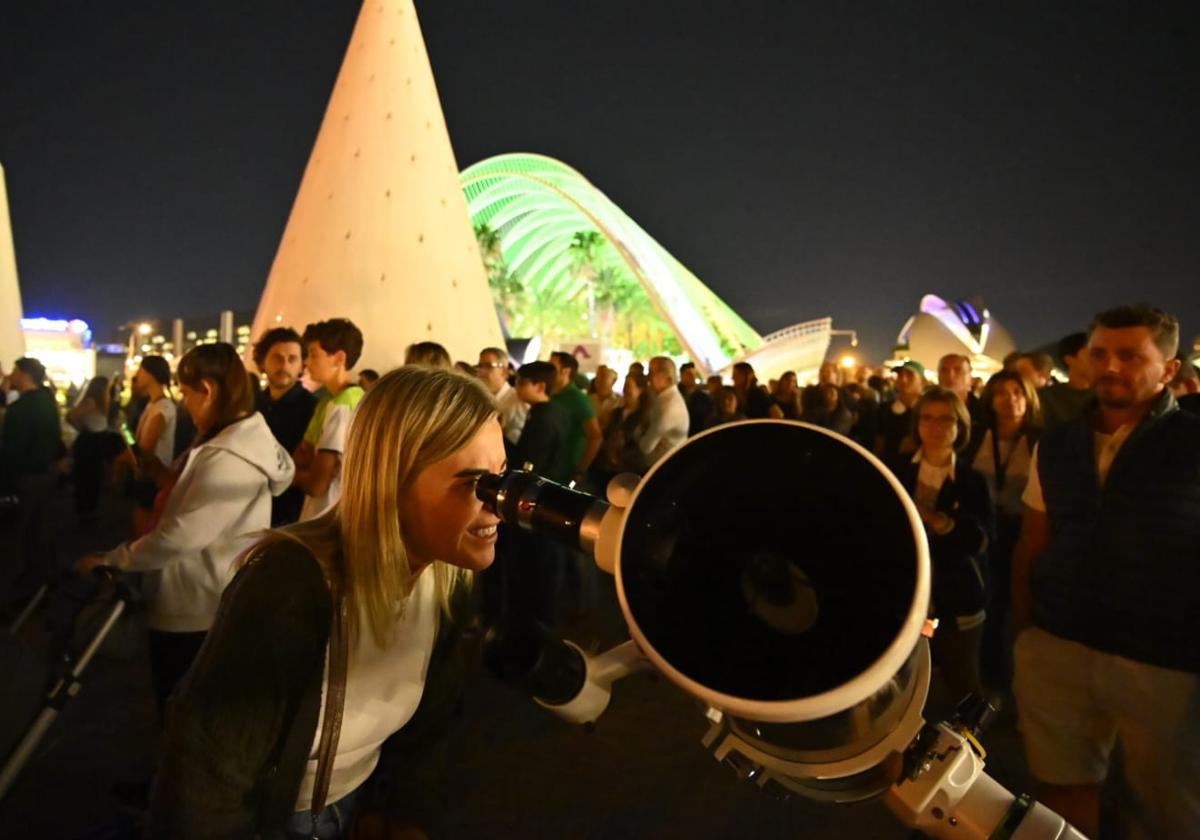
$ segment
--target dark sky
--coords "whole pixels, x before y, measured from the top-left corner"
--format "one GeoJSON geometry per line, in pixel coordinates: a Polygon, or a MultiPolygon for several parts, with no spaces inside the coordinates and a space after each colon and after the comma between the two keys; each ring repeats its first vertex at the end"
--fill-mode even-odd
{"type": "MultiPolygon", "coordinates": [[[[922,2],[836,3],[723,3],[422,0],[417,5],[460,166],[504,151],[536,151],[560,158],[582,172],[762,332],[824,314],[861,332],[868,355],[882,357],[923,292],[959,297],[979,294],[1022,344],[1030,347],[1084,326],[1092,311],[1117,302],[1144,299],[1177,313],[1188,337],[1200,334],[1198,199],[1200,195],[1200,26],[1186,5],[922,2]]],[[[184,4],[124,0],[119,3],[8,3],[0,14],[0,161],[5,165],[26,312],[84,317],[103,328],[136,317],[255,307],[357,13],[356,3],[270,0],[184,4]]]]}

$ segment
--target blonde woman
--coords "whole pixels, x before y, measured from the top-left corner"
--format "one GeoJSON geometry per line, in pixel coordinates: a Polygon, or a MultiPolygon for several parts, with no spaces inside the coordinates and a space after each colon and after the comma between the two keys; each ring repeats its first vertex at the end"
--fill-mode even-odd
{"type": "Polygon", "coordinates": [[[320,838],[425,837],[436,825],[436,776],[444,726],[457,700],[463,674],[456,650],[467,582],[493,561],[498,520],[474,495],[479,476],[505,469],[502,434],[492,399],[481,384],[449,371],[408,366],[386,374],[362,401],[348,434],[340,502],[320,517],[268,535],[248,555],[226,593],[207,642],[170,705],[162,763],[151,800],[150,837],[285,837],[289,831],[320,838]],[[326,671],[339,672],[346,662],[340,728],[321,698],[340,694],[326,671]]]}

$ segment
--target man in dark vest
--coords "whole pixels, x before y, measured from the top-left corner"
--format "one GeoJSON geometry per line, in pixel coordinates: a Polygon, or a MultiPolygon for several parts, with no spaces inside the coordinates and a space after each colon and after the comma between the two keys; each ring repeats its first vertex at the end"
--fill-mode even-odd
{"type": "Polygon", "coordinates": [[[1152,838],[1195,836],[1200,818],[1200,558],[1200,419],[1180,410],[1167,386],[1177,371],[1178,322],[1169,314],[1143,306],[1125,306],[1099,313],[1093,321],[1086,350],[1095,397],[1081,418],[1044,431],[1035,451],[1025,494],[1022,533],[1013,558],[1014,684],[1022,733],[1032,775],[1041,783],[1040,798],[1090,837],[1100,836],[1099,797],[1113,747],[1120,740],[1123,758],[1122,800],[1114,810],[1126,824],[1114,836],[1152,838]]]}

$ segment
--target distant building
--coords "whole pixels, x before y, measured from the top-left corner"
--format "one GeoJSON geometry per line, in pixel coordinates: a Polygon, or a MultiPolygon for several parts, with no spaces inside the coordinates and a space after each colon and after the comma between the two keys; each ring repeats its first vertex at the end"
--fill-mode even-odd
{"type": "MultiPolygon", "coordinates": [[[[45,366],[49,380],[63,389],[73,385],[79,388],[96,374],[96,350],[92,347],[90,327],[87,323],[78,319],[67,320],[38,317],[20,318],[25,355],[38,359],[45,366]]],[[[13,360],[9,359],[5,361],[7,370],[13,360]]]]}
{"type": "Polygon", "coordinates": [[[939,360],[945,355],[953,353],[965,355],[971,359],[973,369],[977,375],[986,376],[1001,369],[1004,357],[1018,348],[1008,331],[996,320],[978,299],[970,300],[948,301],[929,293],[921,299],[918,312],[909,318],[899,333],[894,354],[896,363],[909,358],[919,362],[931,371],[935,371],[939,360]]]}
{"type": "MultiPolygon", "coordinates": [[[[245,358],[252,344],[251,325],[255,312],[247,310],[196,316],[180,319],[150,319],[139,322],[131,322],[123,326],[127,374],[133,374],[144,355],[160,355],[166,358],[173,368],[180,357],[197,345],[226,340],[235,346],[239,355],[245,358]],[[222,335],[222,318],[226,323],[227,335],[222,335]]],[[[305,325],[301,324],[295,327],[301,331],[305,325]]]]}

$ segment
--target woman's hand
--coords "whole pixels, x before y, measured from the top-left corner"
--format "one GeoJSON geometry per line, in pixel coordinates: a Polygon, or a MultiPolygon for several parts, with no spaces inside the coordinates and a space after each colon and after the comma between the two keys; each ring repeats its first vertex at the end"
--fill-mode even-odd
{"type": "Polygon", "coordinates": [[[90,553],[82,557],[76,565],[76,572],[82,576],[90,575],[95,568],[105,565],[105,555],[100,553],[90,553]]]}
{"type": "Polygon", "coordinates": [[[948,533],[954,526],[953,520],[950,516],[931,507],[924,505],[918,505],[918,510],[924,524],[932,531],[936,534],[941,535],[948,533]]]}

